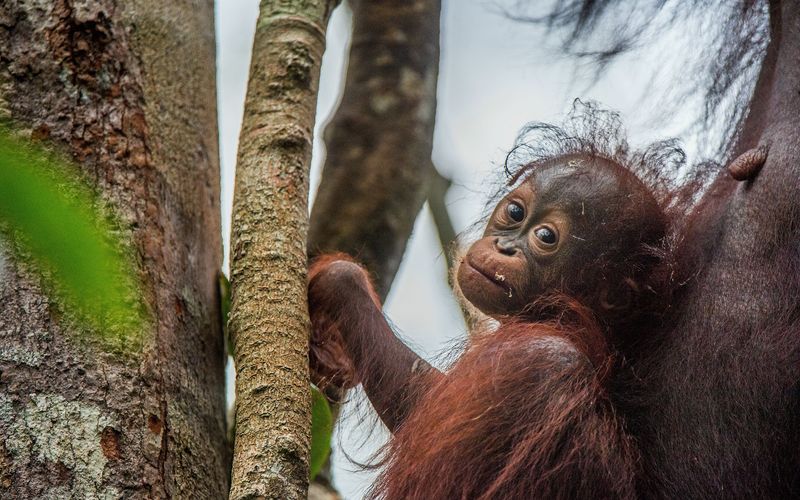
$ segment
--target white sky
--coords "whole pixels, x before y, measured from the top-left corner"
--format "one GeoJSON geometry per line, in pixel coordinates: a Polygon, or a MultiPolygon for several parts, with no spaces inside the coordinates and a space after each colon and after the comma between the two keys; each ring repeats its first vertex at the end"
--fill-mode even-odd
{"type": "MultiPolygon", "coordinates": [[[[599,84],[589,87],[586,78],[579,78],[570,64],[558,63],[532,27],[511,22],[493,11],[489,3],[476,0],[444,0],[438,105],[433,158],[440,171],[456,182],[447,197],[448,209],[458,232],[477,221],[488,195],[485,180],[493,179],[520,128],[529,121],[559,121],[575,97],[594,99],[606,107],[620,111],[630,131],[637,127],[640,132],[629,134],[632,144],[680,133],[686,120],[673,117],[669,124],[659,124],[656,135],[642,126],[654,113],[642,105],[639,98],[657,63],[656,50],[643,54],[626,56],[611,68],[599,84]]],[[[384,310],[417,351],[429,359],[465,334],[461,316],[446,284],[446,265],[429,213],[423,209],[384,310]]],[[[227,269],[234,168],[252,41],[258,9],[258,0],[217,0],[218,90],[222,184],[223,234],[227,269]]],[[[334,14],[329,27],[328,48],[324,56],[318,107],[318,129],[336,108],[350,29],[350,12],[340,7],[334,14]]],[[[336,484],[346,499],[360,498],[373,473],[356,471],[338,448],[333,450],[336,484]]],[[[385,435],[378,429],[362,445],[366,435],[354,417],[339,428],[339,437],[348,454],[364,460],[385,435]]],[[[312,171],[312,187],[317,185],[324,152],[316,139],[312,171]]],[[[683,115],[694,117],[693,109],[686,109],[683,115]]]]}

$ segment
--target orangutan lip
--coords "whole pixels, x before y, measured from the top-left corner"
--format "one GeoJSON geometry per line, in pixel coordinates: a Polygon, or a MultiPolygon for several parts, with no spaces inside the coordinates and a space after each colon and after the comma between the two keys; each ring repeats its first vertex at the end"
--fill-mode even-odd
{"type": "Polygon", "coordinates": [[[498,287],[508,291],[509,287],[503,283],[505,277],[495,272],[493,276],[481,268],[481,267],[474,265],[470,260],[466,260],[467,264],[475,271],[484,277],[493,284],[498,287]]]}

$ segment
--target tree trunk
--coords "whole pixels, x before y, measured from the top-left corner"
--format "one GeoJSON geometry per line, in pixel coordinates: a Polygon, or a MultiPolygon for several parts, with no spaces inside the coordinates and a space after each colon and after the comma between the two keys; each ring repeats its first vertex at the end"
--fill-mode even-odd
{"type": "Polygon", "coordinates": [[[133,247],[153,321],[141,346],[112,349],[97,337],[80,335],[80,327],[60,317],[58,310],[41,292],[39,280],[7,255],[0,287],[0,497],[7,498],[192,498],[225,497],[229,459],[225,442],[223,348],[216,283],[221,257],[214,66],[215,50],[212,1],[175,1],[57,0],[50,2],[4,0],[0,5],[0,115],[36,138],[47,140],[76,159],[82,172],[121,217],[121,232],[133,247]]]}
{"type": "Polygon", "coordinates": [[[353,11],[353,35],[343,100],[325,133],[327,156],[318,195],[312,211],[309,245],[312,254],[341,250],[351,254],[366,264],[375,277],[378,291],[385,298],[399,266],[416,218],[426,198],[431,158],[439,58],[439,19],[441,7],[439,0],[375,1],[357,0],[351,2],[353,11]]]}
{"type": "Polygon", "coordinates": [[[232,227],[232,303],[230,330],[235,345],[236,383],[236,427],[231,498],[301,499],[307,496],[310,443],[310,386],[308,374],[308,316],[306,300],[306,254],[308,178],[319,75],[327,21],[335,2],[324,0],[299,1],[262,0],[257,25],[238,157],[232,227]]]}

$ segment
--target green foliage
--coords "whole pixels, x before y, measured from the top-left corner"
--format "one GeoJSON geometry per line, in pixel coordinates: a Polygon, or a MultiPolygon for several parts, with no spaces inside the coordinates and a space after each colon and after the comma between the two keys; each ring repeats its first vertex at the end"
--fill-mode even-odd
{"type": "Polygon", "coordinates": [[[114,224],[98,213],[92,205],[98,199],[93,192],[79,181],[73,166],[38,147],[15,138],[8,130],[0,126],[0,228],[12,245],[8,245],[20,261],[34,266],[65,313],[116,349],[130,349],[140,342],[145,316],[137,280],[114,235],[114,224]]]}
{"type": "Polygon", "coordinates": [[[333,428],[333,418],[331,410],[327,400],[323,394],[316,388],[312,386],[312,415],[310,471],[310,477],[312,481],[324,464],[330,452],[331,447],[330,445],[333,428]]]}

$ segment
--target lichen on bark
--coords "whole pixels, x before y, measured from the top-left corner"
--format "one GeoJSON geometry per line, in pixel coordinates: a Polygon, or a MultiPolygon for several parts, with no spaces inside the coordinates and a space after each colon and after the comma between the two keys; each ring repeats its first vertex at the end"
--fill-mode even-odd
{"type": "Polygon", "coordinates": [[[48,491],[48,495],[55,496],[57,492],[84,498],[119,498],[120,492],[116,487],[103,487],[105,466],[109,460],[119,460],[119,454],[112,451],[118,447],[117,429],[119,424],[114,417],[98,406],[77,401],[69,401],[57,394],[34,394],[23,408],[15,409],[8,398],[0,393],[0,421],[9,426],[5,444],[6,451],[14,462],[27,463],[33,460],[43,463],[48,463],[61,474],[71,476],[71,486],[56,486],[48,491]]]}

